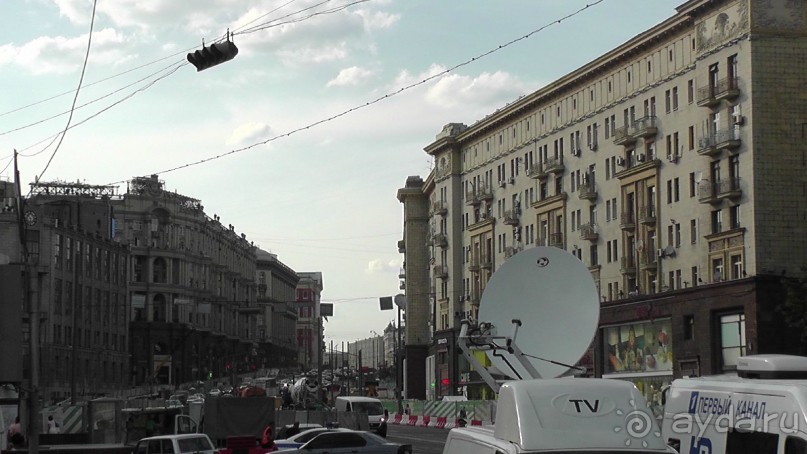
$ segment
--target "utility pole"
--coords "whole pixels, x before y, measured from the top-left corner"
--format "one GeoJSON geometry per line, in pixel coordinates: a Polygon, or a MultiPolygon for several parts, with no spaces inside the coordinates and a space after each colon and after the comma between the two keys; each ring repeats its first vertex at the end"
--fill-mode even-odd
{"type": "Polygon", "coordinates": [[[29,343],[30,367],[30,384],[27,421],[28,441],[29,452],[35,454],[39,453],[39,434],[40,430],[39,417],[39,388],[40,364],[39,326],[40,322],[39,309],[39,294],[31,295],[34,285],[30,260],[27,248],[27,225],[23,220],[25,204],[22,197],[18,160],[18,153],[14,149],[14,167],[15,183],[18,200],[18,226],[21,245],[21,259],[24,271],[23,280],[23,307],[29,307],[29,330],[30,339],[29,343]]]}

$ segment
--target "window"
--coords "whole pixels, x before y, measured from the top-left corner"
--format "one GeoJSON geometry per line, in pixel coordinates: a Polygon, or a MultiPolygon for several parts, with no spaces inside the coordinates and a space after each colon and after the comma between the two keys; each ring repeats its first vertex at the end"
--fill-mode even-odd
{"type": "Polygon", "coordinates": [[[713,234],[722,232],[722,211],[718,209],[711,212],[711,233],[713,234]]]}
{"type": "Polygon", "coordinates": [[[737,229],[741,227],[740,220],[740,207],[738,204],[737,206],[733,206],[729,208],[730,225],[730,229],[737,229]]]}
{"type": "Polygon", "coordinates": [[[665,93],[665,110],[666,114],[671,112],[671,90],[666,90],[665,93]]]}
{"type": "Polygon", "coordinates": [[[721,337],[720,342],[722,357],[722,365],[724,370],[731,370],[736,369],[737,358],[746,354],[745,316],[741,313],[736,314],[729,314],[720,316],[720,333],[721,337]]]}
{"type": "Polygon", "coordinates": [[[689,79],[687,85],[687,100],[689,104],[693,103],[694,99],[694,79],[689,79]]]}
{"type": "Polygon", "coordinates": [[[678,110],[678,91],[677,87],[673,87],[672,92],[672,106],[673,110],[678,110]]]}
{"type": "Polygon", "coordinates": [[[731,264],[731,279],[739,279],[745,277],[745,272],[743,267],[742,254],[738,254],[730,256],[731,264]]]}
{"type": "Polygon", "coordinates": [[[712,282],[720,282],[724,280],[724,265],[722,257],[712,258],[711,264],[712,270],[712,282]]]}

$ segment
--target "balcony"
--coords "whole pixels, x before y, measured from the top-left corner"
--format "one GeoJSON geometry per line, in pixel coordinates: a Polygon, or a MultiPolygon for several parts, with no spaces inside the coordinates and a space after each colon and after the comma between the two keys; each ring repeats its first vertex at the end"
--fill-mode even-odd
{"type": "Polygon", "coordinates": [[[741,145],[740,134],[740,130],[733,128],[720,130],[711,135],[699,138],[697,153],[704,156],[717,156],[724,150],[734,151],[741,145]]]}
{"type": "Polygon", "coordinates": [[[448,242],[447,237],[445,234],[441,233],[436,233],[438,234],[433,235],[432,240],[434,245],[442,248],[446,248],[448,246],[448,242]]]}
{"type": "Polygon", "coordinates": [[[522,250],[522,248],[520,247],[506,247],[505,250],[505,258],[509,258],[513,256],[522,250]]]}
{"type": "Polygon", "coordinates": [[[594,201],[597,199],[598,195],[597,191],[593,182],[586,182],[580,185],[578,195],[579,199],[584,200],[594,201]]]}
{"type": "Polygon", "coordinates": [[[740,94],[737,77],[727,77],[718,81],[715,85],[711,85],[704,87],[698,89],[696,101],[698,106],[705,107],[711,107],[717,105],[723,100],[728,100],[736,98],[740,94]]]}
{"type": "Polygon", "coordinates": [[[474,257],[475,258],[472,258],[468,264],[468,267],[469,271],[476,272],[480,271],[480,262],[478,258],[474,257]]]}
{"type": "Polygon", "coordinates": [[[397,243],[399,253],[405,253],[405,240],[399,240],[397,243]]]}
{"type": "Polygon", "coordinates": [[[503,222],[505,225],[518,226],[520,221],[519,222],[520,211],[517,207],[516,209],[510,210],[505,211],[504,218],[503,222]]]}
{"type": "Polygon", "coordinates": [[[403,268],[400,268],[399,275],[398,274],[399,279],[405,279],[406,275],[405,268],[401,267],[403,268]]]}
{"type": "Polygon", "coordinates": [[[631,135],[629,126],[623,126],[615,130],[613,136],[613,141],[615,145],[630,145],[636,142],[636,138],[631,135]]]}
{"type": "Polygon", "coordinates": [[[446,216],[448,212],[447,205],[446,201],[441,200],[432,202],[431,209],[431,213],[434,215],[446,216]]]}
{"type": "Polygon", "coordinates": [[[490,257],[484,257],[480,260],[480,264],[481,268],[490,270],[491,268],[492,270],[493,263],[490,257]]]}
{"type": "Polygon", "coordinates": [[[547,245],[551,247],[557,247],[562,249],[564,248],[563,233],[553,233],[548,235],[547,241],[547,245]]]}
{"type": "Polygon", "coordinates": [[[645,116],[634,121],[631,125],[629,132],[634,139],[647,138],[653,137],[658,133],[657,116],[645,116]]]}
{"type": "Polygon", "coordinates": [[[401,290],[405,290],[406,286],[405,283],[406,282],[402,280],[399,284],[399,289],[401,290]]]}
{"type": "Polygon", "coordinates": [[[493,194],[492,190],[488,185],[484,184],[480,184],[479,187],[473,189],[466,192],[466,205],[477,205],[486,200],[493,200],[493,194]]]}
{"type": "Polygon", "coordinates": [[[656,217],[655,208],[652,204],[647,206],[643,206],[639,208],[638,219],[639,223],[647,225],[656,223],[656,217]]]}
{"type": "Polygon", "coordinates": [[[631,212],[621,213],[620,224],[620,229],[625,230],[633,230],[635,227],[635,215],[631,212]]]}
{"type": "Polygon", "coordinates": [[[556,157],[548,158],[546,162],[543,165],[546,172],[559,174],[565,172],[565,167],[563,161],[562,156],[560,157],[556,157]]]}
{"type": "Polygon", "coordinates": [[[433,269],[433,274],[435,278],[446,279],[448,276],[448,267],[445,265],[435,265],[431,268],[433,269]]]}
{"type": "Polygon", "coordinates": [[[534,164],[527,170],[527,174],[530,178],[542,180],[546,179],[548,177],[548,173],[544,169],[543,164],[534,164]]]}
{"type": "Polygon", "coordinates": [[[644,270],[657,268],[657,255],[656,250],[652,249],[646,249],[639,252],[639,262],[640,268],[644,270]]]}
{"type": "Polygon", "coordinates": [[[739,177],[732,177],[727,179],[714,182],[710,182],[707,180],[702,181],[699,187],[699,203],[705,203],[716,204],[725,199],[734,200],[738,199],[742,196],[741,181],[739,177]]]}
{"type": "Polygon", "coordinates": [[[598,240],[598,226],[594,223],[587,223],[589,224],[584,224],[580,226],[580,239],[595,242],[598,240]]]}
{"type": "Polygon", "coordinates": [[[621,258],[620,271],[623,274],[636,274],[636,267],[634,258],[631,254],[631,256],[625,256],[621,258]]]}
{"type": "Polygon", "coordinates": [[[740,147],[741,142],[739,129],[733,128],[718,131],[714,137],[715,146],[718,151],[725,150],[733,151],[740,147]]]}

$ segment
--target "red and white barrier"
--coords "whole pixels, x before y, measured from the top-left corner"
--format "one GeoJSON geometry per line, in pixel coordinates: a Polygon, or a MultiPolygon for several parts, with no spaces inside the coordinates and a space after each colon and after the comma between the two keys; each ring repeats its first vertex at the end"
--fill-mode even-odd
{"type": "Polygon", "coordinates": [[[403,415],[399,414],[395,414],[391,422],[391,424],[395,424],[397,425],[401,424],[402,419],[403,415]]]}

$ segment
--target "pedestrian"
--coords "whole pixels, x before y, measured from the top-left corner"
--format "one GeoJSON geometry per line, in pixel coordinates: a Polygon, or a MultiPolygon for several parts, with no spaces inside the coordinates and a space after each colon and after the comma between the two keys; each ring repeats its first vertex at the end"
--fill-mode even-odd
{"type": "Polygon", "coordinates": [[[270,421],[264,429],[262,434],[261,443],[261,447],[267,449],[271,452],[271,451],[275,451],[278,449],[274,441],[273,434],[273,425],[270,421]]]}
{"type": "Polygon", "coordinates": [[[408,416],[409,414],[410,416],[411,411],[409,403],[407,403],[405,407],[404,413],[408,416]]]}
{"type": "Polygon", "coordinates": [[[24,443],[24,436],[21,428],[19,416],[17,416],[14,423],[10,425],[7,431],[7,436],[9,445],[11,448],[15,448],[22,447],[24,443]]]}
{"type": "Polygon", "coordinates": [[[300,423],[296,420],[291,427],[287,429],[285,436],[287,439],[301,432],[300,427],[300,423]]]}
{"type": "Polygon", "coordinates": [[[464,406],[460,408],[459,415],[457,422],[458,426],[461,427],[466,427],[467,423],[467,414],[465,409],[464,406]]]}
{"type": "Polygon", "coordinates": [[[60,433],[60,429],[58,424],[54,419],[52,415],[48,415],[47,429],[47,433],[50,434],[56,434],[60,433]]]}
{"type": "Polygon", "coordinates": [[[148,416],[146,421],[145,424],[145,431],[146,437],[150,437],[154,435],[155,426],[155,422],[152,416],[148,416]]]}

